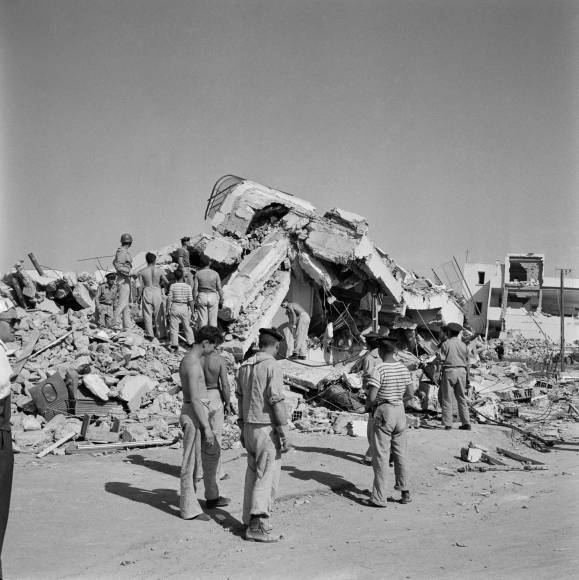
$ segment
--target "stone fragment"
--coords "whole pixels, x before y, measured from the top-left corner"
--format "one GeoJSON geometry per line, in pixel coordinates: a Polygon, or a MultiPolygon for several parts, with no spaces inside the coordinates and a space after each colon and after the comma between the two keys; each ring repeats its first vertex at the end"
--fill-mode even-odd
{"type": "Polygon", "coordinates": [[[157,382],[150,378],[144,375],[137,375],[135,376],[126,376],[119,382],[117,388],[119,397],[123,400],[127,402],[130,411],[136,411],[140,408],[142,397],[156,386],[157,382]]]}
{"type": "Polygon", "coordinates": [[[128,423],[125,428],[121,435],[121,440],[125,442],[134,442],[145,441],[149,439],[149,434],[147,428],[143,425],[139,423],[128,423]]]}
{"type": "Polygon", "coordinates": [[[101,400],[105,401],[109,401],[109,393],[110,391],[104,380],[99,375],[93,374],[88,374],[83,376],[83,383],[88,389],[91,393],[101,400]]]}

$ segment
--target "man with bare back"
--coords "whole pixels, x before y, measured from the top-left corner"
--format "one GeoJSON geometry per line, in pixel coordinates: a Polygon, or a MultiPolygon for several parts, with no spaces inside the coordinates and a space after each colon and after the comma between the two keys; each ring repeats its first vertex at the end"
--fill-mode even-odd
{"type": "Polygon", "coordinates": [[[196,450],[200,445],[206,504],[207,510],[228,505],[231,500],[220,496],[217,480],[217,471],[221,455],[220,447],[209,423],[209,408],[202,361],[202,355],[220,341],[220,334],[217,328],[206,326],[200,329],[192,347],[182,360],[179,371],[183,394],[183,404],[180,421],[183,432],[183,456],[180,479],[180,510],[182,519],[194,519],[207,522],[210,518],[202,509],[196,495],[196,476],[201,468],[196,460],[196,450]]]}
{"type": "Polygon", "coordinates": [[[167,334],[164,298],[161,285],[168,287],[169,283],[161,268],[156,267],[156,255],[148,251],[146,255],[147,267],[140,272],[140,279],[143,287],[142,296],[142,311],[145,337],[150,340],[156,337],[158,339],[165,339],[167,334]]]}

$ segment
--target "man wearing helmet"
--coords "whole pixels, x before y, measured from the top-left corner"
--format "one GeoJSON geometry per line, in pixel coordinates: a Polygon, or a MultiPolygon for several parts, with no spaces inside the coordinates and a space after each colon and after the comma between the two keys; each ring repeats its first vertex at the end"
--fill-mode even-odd
{"type": "Polygon", "coordinates": [[[129,303],[130,299],[130,276],[132,268],[132,257],[129,251],[133,241],[131,234],[123,234],[121,237],[121,246],[117,249],[113,264],[117,274],[116,278],[117,286],[117,306],[114,315],[113,328],[119,329],[122,317],[123,330],[128,330],[131,325],[130,307],[129,303]]]}

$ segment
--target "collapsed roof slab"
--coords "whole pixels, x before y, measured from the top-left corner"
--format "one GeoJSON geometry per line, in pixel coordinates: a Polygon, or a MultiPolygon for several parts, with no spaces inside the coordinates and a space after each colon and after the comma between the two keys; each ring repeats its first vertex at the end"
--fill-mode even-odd
{"type": "Polygon", "coordinates": [[[424,312],[435,311],[439,312],[443,322],[446,324],[453,322],[463,325],[464,321],[464,315],[461,309],[455,301],[446,293],[427,295],[417,294],[404,291],[403,296],[404,303],[406,304],[407,310],[421,311],[424,318],[424,312]]]}
{"type": "Polygon", "coordinates": [[[369,228],[367,219],[364,217],[354,213],[343,210],[339,208],[333,208],[324,214],[324,217],[332,221],[346,226],[355,230],[358,235],[361,236],[367,234],[369,228]]]}
{"type": "MultiPolygon", "coordinates": [[[[241,237],[246,234],[256,213],[270,206],[277,204],[301,214],[315,214],[316,208],[311,203],[291,195],[248,180],[241,180],[238,184],[228,189],[219,207],[209,208],[208,215],[211,219],[211,224],[214,229],[223,234],[241,237]]],[[[220,194],[219,190],[214,191],[214,195],[220,194]]]]}
{"type": "Polygon", "coordinates": [[[264,287],[266,283],[272,276],[287,256],[289,248],[289,240],[283,231],[275,231],[265,238],[262,245],[246,256],[240,264],[223,289],[224,298],[223,307],[219,313],[219,317],[225,321],[235,320],[239,317],[241,309],[249,304],[264,287]]]}
{"type": "Polygon", "coordinates": [[[403,291],[401,282],[395,276],[372,242],[368,238],[364,237],[358,247],[355,255],[356,259],[361,261],[361,268],[373,279],[379,284],[381,288],[391,295],[396,303],[402,302],[403,291]]]}
{"type": "Polygon", "coordinates": [[[355,259],[357,249],[360,243],[360,238],[349,233],[342,228],[339,228],[328,220],[318,219],[310,221],[308,228],[309,232],[305,241],[306,245],[315,256],[329,262],[343,265],[347,265],[355,259]]]}

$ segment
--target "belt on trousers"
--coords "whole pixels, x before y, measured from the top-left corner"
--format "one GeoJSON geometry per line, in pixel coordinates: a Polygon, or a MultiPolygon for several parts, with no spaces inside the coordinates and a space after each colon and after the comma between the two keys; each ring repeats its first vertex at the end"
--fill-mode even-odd
{"type": "Polygon", "coordinates": [[[443,369],[467,369],[467,367],[465,366],[452,366],[448,365],[450,366],[443,366],[443,369]]]}
{"type": "Polygon", "coordinates": [[[402,400],[394,402],[388,401],[382,401],[378,403],[377,407],[387,404],[389,405],[400,406],[400,405],[402,402],[402,400]]]}

